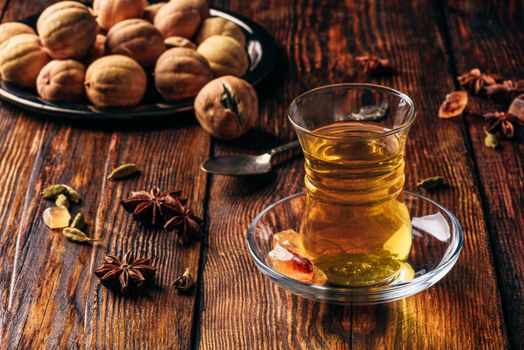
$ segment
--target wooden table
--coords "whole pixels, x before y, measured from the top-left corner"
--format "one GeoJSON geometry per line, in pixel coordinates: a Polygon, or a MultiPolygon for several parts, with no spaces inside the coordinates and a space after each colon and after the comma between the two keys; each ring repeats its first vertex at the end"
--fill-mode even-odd
{"type": "MultiPolygon", "coordinates": [[[[524,197],[524,148],[519,141],[505,142],[495,151],[485,148],[481,113],[495,110],[493,103],[473,97],[465,117],[444,121],[437,118],[437,110],[446,93],[459,88],[455,76],[475,67],[512,78],[524,77],[524,48],[523,3],[518,1],[412,0],[325,0],[319,1],[250,0],[212,3],[248,16],[267,28],[282,49],[275,70],[258,88],[262,113],[256,129],[237,141],[226,143],[213,140],[196,123],[192,113],[174,115],[172,119],[120,124],[62,122],[1,103],[0,116],[0,347],[11,349],[103,348],[126,349],[283,349],[410,348],[489,349],[522,348],[524,341],[524,197]],[[258,272],[247,251],[245,240],[247,226],[259,211],[273,201],[303,189],[302,160],[298,157],[281,164],[271,176],[248,179],[208,176],[199,170],[199,164],[211,155],[239,152],[257,153],[295,137],[286,117],[286,107],[295,96],[311,88],[332,82],[372,81],[399,89],[413,98],[419,111],[407,147],[407,189],[417,191],[414,184],[422,178],[442,174],[453,186],[429,195],[456,213],[465,230],[465,246],[456,267],[441,282],[419,295],[386,305],[363,307],[339,307],[310,302],[281,291],[258,272]],[[203,216],[208,235],[204,243],[181,248],[172,235],[137,225],[118,203],[132,191],[156,186],[182,188],[198,215],[203,216]],[[101,241],[93,247],[76,245],[47,229],[40,216],[49,203],[40,199],[39,192],[50,183],[67,183],[81,190],[90,233],[101,241]],[[104,289],[92,272],[107,252],[122,254],[129,249],[138,255],[153,256],[159,272],[150,297],[123,298],[104,289]],[[370,52],[390,59],[400,74],[371,80],[362,74],[354,56],[370,52]],[[122,182],[106,181],[107,174],[115,165],[133,161],[145,170],[140,178],[122,182]],[[198,277],[198,287],[191,295],[180,295],[168,285],[188,266],[198,277]]],[[[53,0],[0,0],[3,21],[17,20],[41,10],[53,0]]]]}

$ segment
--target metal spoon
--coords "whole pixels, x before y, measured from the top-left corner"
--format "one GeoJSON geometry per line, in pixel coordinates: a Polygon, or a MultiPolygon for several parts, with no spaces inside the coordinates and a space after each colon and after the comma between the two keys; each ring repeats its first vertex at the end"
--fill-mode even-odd
{"type": "Polygon", "coordinates": [[[290,150],[299,146],[298,140],[293,142],[276,147],[261,155],[227,155],[212,157],[205,161],[201,165],[201,169],[208,173],[223,175],[236,176],[261,175],[270,172],[272,169],[271,159],[275,154],[290,150]]]}

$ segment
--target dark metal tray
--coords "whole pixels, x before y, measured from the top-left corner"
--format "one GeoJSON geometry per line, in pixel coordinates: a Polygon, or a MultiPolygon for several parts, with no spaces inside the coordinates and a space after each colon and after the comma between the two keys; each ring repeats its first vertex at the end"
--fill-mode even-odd
{"type": "MultiPolygon", "coordinates": [[[[131,119],[154,116],[172,116],[179,112],[193,109],[194,98],[170,101],[163,100],[156,92],[152,86],[148,86],[146,95],[140,105],[126,108],[98,109],[87,100],[79,103],[53,102],[44,100],[39,97],[35,90],[30,90],[19,88],[11,84],[0,81],[0,98],[24,108],[49,115],[65,118],[91,120],[131,119]]],[[[254,85],[260,82],[271,70],[275,63],[277,55],[277,48],[274,41],[264,28],[244,16],[226,10],[210,9],[211,16],[217,16],[222,17],[235,23],[241,27],[246,37],[246,50],[249,56],[250,66],[243,79],[254,85]]],[[[35,28],[39,13],[20,21],[35,28]]]]}

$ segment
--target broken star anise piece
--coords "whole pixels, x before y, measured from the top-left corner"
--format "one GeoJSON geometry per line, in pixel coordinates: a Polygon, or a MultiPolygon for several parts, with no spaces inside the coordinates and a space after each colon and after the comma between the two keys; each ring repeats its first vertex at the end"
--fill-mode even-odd
{"type": "Polygon", "coordinates": [[[483,73],[478,68],[474,68],[467,73],[461,75],[457,78],[461,86],[465,88],[476,95],[477,95],[483,91],[484,87],[490,86],[502,81],[502,78],[498,75],[483,73]]]}
{"type": "Polygon", "coordinates": [[[509,113],[503,112],[495,112],[483,114],[487,124],[485,129],[488,132],[493,134],[498,131],[501,131],[502,134],[508,138],[512,138],[515,133],[515,125],[518,121],[518,118],[514,115],[509,113]]]}
{"type": "Polygon", "coordinates": [[[449,93],[446,97],[444,101],[441,105],[438,112],[439,118],[447,119],[459,116],[463,112],[466,107],[468,103],[468,95],[466,91],[457,91],[449,93]]]}
{"type": "Polygon", "coordinates": [[[175,190],[169,190],[161,192],[158,187],[153,187],[150,192],[142,191],[131,192],[131,197],[121,201],[121,204],[125,210],[133,214],[133,216],[136,220],[145,222],[155,226],[161,226],[175,215],[179,204],[184,204],[185,200],[180,198],[181,191],[175,190]]]}
{"type": "Polygon", "coordinates": [[[165,223],[164,228],[170,231],[175,231],[179,243],[184,245],[185,244],[192,243],[194,240],[199,239],[203,236],[202,220],[194,215],[193,211],[187,208],[181,203],[176,207],[176,214],[169,220],[165,223]]]}
{"type": "Polygon", "coordinates": [[[524,93],[524,80],[513,81],[511,80],[507,80],[499,84],[494,84],[485,88],[486,95],[492,99],[497,103],[508,104],[520,94],[524,93]]]}
{"type": "Polygon", "coordinates": [[[126,294],[132,291],[140,288],[147,282],[151,282],[157,269],[151,265],[151,259],[147,258],[141,258],[133,260],[131,255],[131,251],[128,251],[121,260],[114,256],[110,255],[106,255],[104,259],[105,264],[97,268],[95,271],[96,276],[100,278],[102,284],[108,288],[119,291],[123,294],[126,294]]]}
{"type": "Polygon", "coordinates": [[[389,74],[394,72],[394,70],[388,59],[384,59],[373,55],[366,54],[366,55],[357,56],[356,61],[360,63],[363,69],[363,72],[372,76],[376,76],[382,74],[389,74]]]}

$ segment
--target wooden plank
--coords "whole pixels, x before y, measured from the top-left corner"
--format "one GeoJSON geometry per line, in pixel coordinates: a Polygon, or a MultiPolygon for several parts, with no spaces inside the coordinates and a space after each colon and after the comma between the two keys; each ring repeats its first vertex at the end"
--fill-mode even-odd
{"type": "Polygon", "coordinates": [[[469,16],[473,14],[478,19],[482,18],[485,20],[496,18],[505,21],[504,25],[508,27],[505,29],[523,31],[524,29],[524,22],[521,20],[524,9],[524,3],[520,0],[496,0],[476,1],[466,0],[462,2],[457,2],[456,0],[448,1],[448,10],[460,16],[469,16]]]}
{"type": "Polygon", "coordinates": [[[16,249],[17,235],[25,204],[25,192],[29,184],[35,158],[39,151],[43,135],[47,132],[44,128],[42,123],[34,119],[21,117],[19,111],[2,105],[0,113],[0,128],[2,132],[0,136],[0,171],[3,175],[0,179],[0,186],[2,190],[0,196],[0,317],[0,333],[6,316],[9,299],[9,287],[14,266],[14,257],[16,249]],[[27,130],[34,130],[29,134],[27,130]]]}
{"type": "Polygon", "coordinates": [[[132,221],[131,216],[122,209],[118,202],[129,195],[130,191],[148,189],[156,185],[162,189],[179,188],[189,199],[188,204],[198,216],[203,217],[206,176],[198,170],[200,163],[208,157],[209,137],[192,122],[189,126],[159,130],[143,131],[139,129],[125,133],[114,133],[110,146],[107,170],[118,164],[134,162],[143,167],[143,174],[139,178],[123,182],[106,182],[101,189],[102,199],[96,213],[96,232],[101,241],[92,253],[96,264],[102,260],[105,253],[114,252],[121,256],[130,248],[136,256],[153,256],[153,264],[158,267],[156,286],[147,298],[125,299],[108,291],[98,283],[93,283],[87,299],[85,326],[87,348],[177,348],[186,349],[190,347],[195,294],[180,295],[170,285],[188,266],[196,278],[198,274],[198,264],[200,253],[200,244],[184,247],[177,244],[175,235],[160,229],[151,229],[132,221]]]}
{"type": "MultiPolygon", "coordinates": [[[[130,215],[123,211],[119,204],[120,199],[128,196],[130,191],[157,185],[164,188],[175,186],[183,190],[197,215],[203,216],[206,176],[198,171],[199,165],[209,154],[209,138],[196,124],[191,114],[175,115],[172,120],[149,120],[123,125],[107,123],[102,127],[91,124],[78,124],[50,121],[48,125],[15,109],[18,119],[1,114],[0,123],[20,123],[18,129],[9,132],[7,139],[19,142],[5,148],[9,153],[0,158],[2,166],[8,166],[18,173],[25,171],[33,173],[20,180],[23,190],[15,199],[22,203],[17,213],[1,212],[9,221],[9,227],[19,228],[7,242],[12,243],[1,250],[8,252],[1,264],[11,266],[2,271],[2,302],[5,298],[8,308],[2,308],[2,342],[9,348],[179,348],[188,348],[191,341],[195,295],[179,296],[169,284],[188,266],[197,277],[200,244],[189,247],[177,247],[174,235],[148,229],[133,222],[130,215]],[[89,220],[89,234],[101,240],[93,247],[75,245],[47,229],[41,219],[42,211],[51,204],[40,199],[39,193],[48,183],[66,182],[78,188],[84,197],[81,209],[89,220]],[[156,285],[149,298],[122,298],[103,289],[92,272],[106,253],[124,254],[129,249],[137,256],[153,256],[155,265],[159,268],[156,285]],[[105,180],[112,167],[125,161],[135,161],[143,167],[144,173],[140,178],[124,182],[113,183],[105,180]],[[27,158],[13,162],[8,154],[16,156],[17,152],[27,158]],[[34,130],[37,137],[32,144],[28,130],[34,130]],[[17,151],[22,146],[25,152],[17,151]]],[[[12,2],[8,10],[10,19],[19,19],[44,7],[46,2],[12,2]]],[[[6,203],[14,202],[6,196],[6,203]]]]}
{"type": "Polygon", "coordinates": [[[119,200],[128,196],[130,191],[149,187],[155,184],[163,188],[175,186],[183,190],[198,215],[202,216],[205,191],[205,174],[196,175],[199,165],[208,155],[208,137],[196,125],[157,131],[140,131],[145,127],[138,125],[138,131],[124,133],[63,127],[51,135],[41,154],[39,167],[35,169],[35,181],[27,195],[31,199],[21,225],[17,262],[5,338],[15,347],[27,348],[41,344],[47,348],[78,348],[85,345],[95,348],[158,347],[169,348],[187,348],[190,342],[195,295],[179,296],[169,284],[188,266],[197,277],[200,246],[178,247],[174,235],[158,230],[152,230],[132,222],[131,217],[119,206],[119,200]],[[43,208],[50,205],[39,199],[38,193],[49,183],[70,183],[84,194],[82,209],[90,223],[90,234],[101,240],[93,247],[79,246],[67,241],[58,233],[50,233],[40,219],[43,208]],[[92,272],[101,262],[106,253],[122,254],[131,249],[136,256],[153,256],[155,264],[159,269],[155,287],[148,298],[125,299],[111,293],[101,286],[92,272]],[[133,161],[144,166],[144,173],[139,179],[123,182],[106,182],[105,178],[113,165],[133,161]],[[191,157],[174,156],[191,150],[191,157]],[[123,327],[130,323],[134,327],[123,327]]]}
{"type": "MultiPolygon", "coordinates": [[[[503,140],[500,148],[494,151],[486,148],[484,144],[483,120],[479,115],[497,110],[504,111],[508,106],[496,106],[493,102],[473,97],[468,107],[467,124],[475,159],[485,206],[485,211],[489,214],[487,220],[492,242],[505,314],[511,345],[517,349],[524,341],[524,256],[521,254],[524,249],[524,217],[522,212],[524,200],[524,149],[522,145],[522,138],[511,142],[503,140]]],[[[472,68],[477,67],[484,71],[497,73],[510,79],[524,79],[524,47],[522,39],[524,32],[522,25],[522,11],[510,12],[506,6],[499,6],[498,11],[486,13],[479,2],[472,1],[450,1],[446,13],[455,60],[457,75],[472,68]]],[[[515,10],[518,2],[510,2],[509,7],[515,10]]]]}
{"type": "MultiPolygon", "coordinates": [[[[7,324],[5,338],[12,347],[30,348],[40,346],[48,348],[67,347],[78,348],[82,341],[84,309],[88,291],[92,280],[89,272],[90,260],[93,248],[74,244],[65,240],[59,231],[52,232],[42,222],[42,211],[53,204],[41,199],[39,193],[48,185],[54,183],[66,183],[78,189],[83,197],[82,211],[91,223],[96,211],[96,203],[100,200],[99,183],[100,177],[92,177],[104,168],[107,151],[101,146],[108,142],[110,135],[102,132],[90,133],[68,127],[57,128],[53,127],[45,136],[39,156],[36,160],[32,178],[26,192],[27,204],[20,225],[12,279],[9,304],[9,318],[7,324]]],[[[90,234],[98,235],[90,229],[90,234]]]]}
{"type": "MultiPolygon", "coordinates": [[[[59,235],[51,235],[48,229],[42,230],[39,194],[43,184],[52,178],[47,178],[49,169],[57,175],[61,173],[67,162],[57,165],[63,156],[68,157],[67,148],[83,147],[82,143],[76,143],[70,129],[59,129],[54,125],[47,123],[45,118],[34,113],[23,112],[8,104],[2,106],[2,122],[7,127],[2,129],[6,138],[14,140],[9,142],[26,152],[13,153],[18,163],[8,163],[12,172],[19,175],[16,192],[5,191],[6,195],[16,194],[11,216],[6,221],[10,227],[4,232],[11,237],[2,248],[3,271],[2,277],[2,339],[9,347],[48,346],[53,347],[58,345],[78,348],[77,339],[68,339],[69,335],[81,336],[82,323],[77,321],[77,304],[74,287],[65,288],[65,279],[60,287],[64,288],[62,302],[55,302],[53,294],[58,284],[62,263],[72,276],[78,275],[79,265],[75,263],[76,257],[61,258],[56,259],[55,252],[59,257],[61,248],[54,245],[59,235]],[[40,215],[35,215],[35,210],[40,210],[40,215]],[[48,254],[42,254],[42,250],[46,250],[48,254]],[[58,320],[53,317],[59,315],[58,320]],[[66,327],[69,322],[73,323],[66,327]]],[[[3,21],[16,21],[41,10],[54,1],[40,1],[38,2],[9,2],[3,21]]],[[[8,159],[17,148],[13,147],[1,155],[8,159]]],[[[90,157],[88,152],[82,154],[90,157]]]]}
{"type": "Polygon", "coordinates": [[[437,116],[437,110],[444,96],[450,91],[454,90],[453,77],[449,75],[448,59],[442,36],[437,27],[438,16],[428,1],[414,1],[410,4],[402,1],[383,1],[362,9],[363,18],[360,23],[380,23],[380,25],[363,26],[361,30],[376,38],[374,42],[361,41],[363,46],[357,49],[361,51],[380,52],[383,56],[395,58],[395,66],[400,67],[400,74],[387,83],[413,97],[418,109],[418,119],[412,129],[407,149],[407,189],[416,192],[415,182],[426,177],[439,174],[444,175],[452,185],[451,189],[428,195],[444,205],[457,215],[464,228],[465,242],[461,257],[452,271],[438,284],[429,290],[412,298],[386,306],[361,310],[355,307],[353,322],[354,347],[406,348],[506,348],[507,344],[487,234],[474,172],[460,121],[441,121],[437,116]],[[483,315],[491,315],[488,319],[479,320],[483,315]]]}
{"type": "Polygon", "coordinates": [[[346,1],[251,2],[247,5],[235,4],[232,9],[256,20],[268,28],[286,52],[285,61],[269,80],[272,84],[261,91],[262,116],[258,126],[259,131],[233,144],[216,143],[215,153],[246,152],[255,153],[275,143],[269,134],[289,141],[293,133],[285,118],[287,105],[298,93],[323,84],[345,81],[370,81],[357,72],[353,55],[370,52],[389,57],[402,73],[395,76],[374,81],[394,87],[413,97],[418,109],[418,119],[412,130],[407,151],[407,188],[414,191],[416,181],[429,175],[444,174],[453,184],[452,189],[429,195],[455,212],[465,228],[466,241],[462,255],[453,271],[437,285],[420,295],[395,303],[372,307],[334,307],[309,302],[281,291],[256,271],[245,246],[245,233],[250,222],[259,211],[274,200],[302,189],[301,161],[287,164],[265,179],[235,179],[214,176],[211,181],[209,209],[210,234],[203,280],[202,318],[197,340],[203,349],[249,347],[255,349],[288,348],[507,348],[507,343],[487,235],[474,173],[460,121],[439,121],[436,112],[443,96],[454,88],[442,37],[437,26],[437,16],[431,3],[426,1],[346,1]]]}
{"type": "MultiPolygon", "coordinates": [[[[0,326],[0,337],[1,339],[7,318],[10,293],[9,287],[12,278],[19,226],[24,210],[26,198],[25,193],[29,184],[35,158],[39,152],[43,137],[49,130],[49,126],[35,118],[26,118],[22,117],[20,110],[8,104],[0,103],[0,159],[0,170],[3,175],[0,180],[0,188],[4,189],[0,192],[0,326]]],[[[2,22],[13,21],[24,17],[37,10],[34,8],[28,8],[27,4],[17,3],[8,7],[9,0],[2,0],[0,4],[2,22]]]]}

